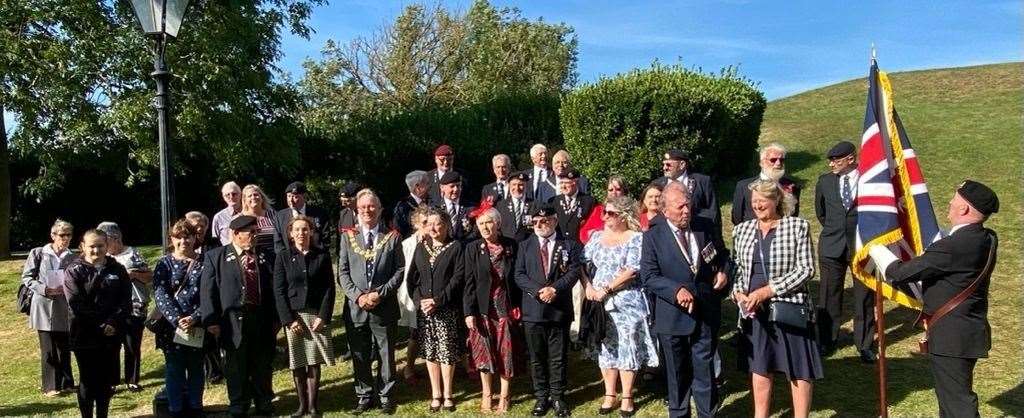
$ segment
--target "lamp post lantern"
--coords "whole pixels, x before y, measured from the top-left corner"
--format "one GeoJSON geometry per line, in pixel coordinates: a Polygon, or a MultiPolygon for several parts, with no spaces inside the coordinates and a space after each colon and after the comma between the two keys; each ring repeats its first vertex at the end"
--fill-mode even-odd
{"type": "Polygon", "coordinates": [[[168,240],[168,231],[173,209],[173,199],[170,180],[168,122],[167,107],[168,83],[170,75],[165,62],[165,49],[168,38],[176,37],[181,25],[188,0],[131,0],[132,7],[146,35],[155,40],[154,61],[154,71],[150,74],[156,82],[156,93],[153,107],[157,109],[160,176],[161,219],[162,245],[165,253],[168,240]]]}

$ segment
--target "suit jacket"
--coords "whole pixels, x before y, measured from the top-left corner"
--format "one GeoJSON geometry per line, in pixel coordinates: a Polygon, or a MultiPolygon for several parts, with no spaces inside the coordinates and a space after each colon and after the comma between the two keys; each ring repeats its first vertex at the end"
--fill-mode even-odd
{"type": "Polygon", "coordinates": [[[546,182],[538,182],[536,189],[534,186],[534,168],[530,167],[527,171],[528,177],[525,187],[525,193],[528,198],[538,202],[546,202],[557,194],[556,183],[556,179],[552,170],[547,169],[546,182]]]}
{"type": "MultiPolygon", "coordinates": [[[[207,326],[218,325],[220,329],[220,340],[223,345],[229,340],[237,349],[242,343],[242,323],[245,319],[244,314],[244,279],[241,263],[242,255],[237,253],[233,245],[229,244],[209,250],[204,256],[203,273],[200,283],[200,310],[203,324],[207,326]]],[[[257,269],[259,273],[260,291],[259,307],[264,319],[277,319],[273,283],[273,266],[275,254],[257,251],[255,255],[257,259],[257,269]]],[[[266,323],[264,333],[254,336],[258,340],[247,343],[273,345],[272,323],[266,323]]]]}
{"type": "Polygon", "coordinates": [[[819,253],[821,257],[838,258],[842,257],[845,250],[851,257],[855,246],[854,242],[856,233],[857,214],[855,201],[848,210],[842,203],[840,184],[840,177],[830,172],[819,176],[815,189],[815,214],[822,227],[819,237],[819,253]]]}
{"type": "MultiPolygon", "coordinates": [[[[476,207],[465,206],[460,203],[457,209],[455,216],[450,219],[450,224],[451,228],[449,234],[452,239],[460,241],[464,243],[476,239],[479,235],[476,230],[475,223],[468,217],[469,213],[473,211],[476,207]]],[[[447,208],[444,207],[443,201],[438,205],[447,212],[447,208]]]]}
{"type": "MultiPolygon", "coordinates": [[[[731,220],[734,226],[749,220],[754,219],[753,210],[751,206],[751,196],[752,192],[748,189],[749,184],[758,178],[758,176],[748,178],[737,182],[733,198],[733,205],[731,213],[731,220]]],[[[783,176],[779,181],[782,188],[790,193],[795,197],[796,201],[793,212],[790,216],[799,216],[799,200],[801,188],[795,181],[787,176],[783,176]]]]}
{"type": "MultiPolygon", "coordinates": [[[[688,180],[686,185],[690,193],[690,200],[694,215],[706,218],[710,220],[716,225],[720,226],[721,222],[721,215],[713,185],[709,176],[700,173],[692,172],[687,173],[688,180]]],[[[663,176],[654,181],[658,184],[663,187],[671,180],[667,176],[663,176]]]]}
{"type": "MultiPolygon", "coordinates": [[[[493,269],[489,252],[483,239],[478,239],[468,244],[464,249],[463,257],[465,261],[465,288],[463,294],[463,312],[465,316],[476,315],[488,315],[491,305],[491,292],[494,287],[494,283],[492,273],[493,269]]],[[[509,300],[509,309],[521,305],[522,293],[514,281],[514,272],[518,242],[510,238],[500,237],[499,241],[503,249],[503,254],[499,262],[502,267],[501,281],[509,300]]]]}
{"type": "Polygon", "coordinates": [[[520,241],[527,239],[533,232],[528,213],[535,204],[532,200],[524,197],[521,210],[522,214],[518,219],[515,215],[513,199],[509,198],[495,204],[494,206],[501,216],[501,233],[505,237],[520,241]]]}
{"type": "MultiPolygon", "coordinates": [[[[428,200],[431,205],[438,205],[443,203],[443,199],[440,192],[439,174],[436,168],[435,169],[428,171],[428,200]]],[[[471,184],[463,171],[457,168],[453,168],[454,171],[460,174],[463,188],[462,189],[462,196],[471,202],[473,197],[469,195],[468,191],[471,190],[471,184]]]]}
{"type": "Polygon", "coordinates": [[[320,247],[315,246],[310,248],[307,254],[303,254],[294,248],[285,249],[277,254],[274,273],[274,292],[277,311],[282,324],[289,324],[297,320],[297,312],[308,309],[316,310],[320,319],[326,323],[330,323],[333,313],[335,294],[333,267],[330,254],[320,247]]]}
{"type": "MultiPolygon", "coordinates": [[[[771,299],[810,306],[811,301],[807,289],[807,283],[815,276],[815,269],[809,222],[803,219],[791,216],[780,218],[770,250],[765,255],[768,260],[768,285],[776,295],[771,299]]],[[[748,293],[754,252],[758,251],[757,242],[758,221],[754,219],[737,225],[733,230],[734,265],[735,271],[732,276],[735,280],[733,291],[748,293]]]]}
{"type": "Polygon", "coordinates": [[[576,241],[563,239],[553,234],[554,241],[549,272],[545,276],[540,256],[540,239],[535,235],[519,243],[517,254],[515,272],[515,282],[523,292],[522,301],[523,321],[539,323],[547,322],[568,323],[573,319],[572,289],[582,274],[581,247],[576,241]],[[538,296],[538,290],[549,286],[556,289],[556,298],[550,303],[543,303],[538,296]]]}
{"type": "Polygon", "coordinates": [[[359,253],[353,246],[351,241],[355,241],[360,252],[365,251],[366,242],[363,234],[357,227],[345,231],[341,239],[338,262],[339,266],[338,283],[345,296],[349,313],[354,324],[370,322],[384,324],[393,324],[399,319],[399,311],[396,293],[403,279],[404,265],[404,256],[402,251],[400,234],[394,230],[388,232],[378,231],[374,248],[380,248],[370,264],[364,255],[359,253]],[[363,310],[357,303],[358,296],[374,291],[378,292],[381,298],[380,303],[370,311],[363,310]],[[372,266],[372,277],[367,270],[372,266]]]}
{"type": "Polygon", "coordinates": [[[491,197],[495,205],[499,201],[509,196],[508,185],[508,181],[506,180],[503,192],[503,194],[499,194],[498,183],[497,181],[488,184],[483,187],[481,191],[481,201],[491,197]]]}
{"type": "Polygon", "coordinates": [[[126,330],[127,320],[131,310],[131,280],[126,269],[112,257],[106,256],[105,262],[100,270],[86,263],[79,258],[73,261],[66,267],[63,284],[65,295],[71,314],[69,340],[71,349],[115,349],[120,346],[121,338],[126,330]],[[111,325],[116,331],[113,336],[105,336],[101,329],[101,325],[111,325]]]}
{"type": "Polygon", "coordinates": [[[548,201],[555,206],[557,216],[559,233],[564,237],[575,240],[579,240],[579,234],[581,227],[587,216],[591,214],[596,203],[593,197],[578,191],[576,198],[576,206],[575,210],[568,210],[568,199],[563,195],[556,196],[548,201]]]}
{"type": "Polygon", "coordinates": [[[46,245],[30,250],[25,262],[20,282],[31,291],[31,301],[29,315],[29,324],[34,330],[45,331],[68,332],[70,325],[70,316],[68,303],[65,295],[45,296],[46,287],[53,287],[60,288],[63,282],[62,269],[75,259],[75,255],[67,249],[60,255],[55,253],[51,245],[46,245]]]}
{"type": "MultiPolygon", "coordinates": [[[[924,313],[932,314],[970,284],[984,269],[995,232],[985,228],[980,224],[970,224],[959,229],[950,235],[931,244],[923,254],[905,262],[896,261],[887,267],[885,273],[886,279],[898,283],[921,281],[923,290],[924,313]]],[[[991,347],[991,329],[987,320],[989,280],[983,280],[972,294],[954,310],[929,327],[929,353],[964,358],[986,358],[991,347]]]]}
{"type": "MultiPolygon", "coordinates": [[[[402,238],[406,238],[412,235],[414,229],[411,223],[411,216],[414,209],[419,205],[416,200],[412,195],[407,195],[398,201],[392,211],[393,227],[398,231],[402,238]]],[[[426,199],[422,203],[427,204],[426,199]]]]}
{"type": "MultiPolygon", "coordinates": [[[[304,210],[306,216],[311,218],[314,223],[313,227],[317,240],[316,242],[321,245],[326,245],[330,243],[332,230],[327,213],[319,208],[313,207],[307,204],[304,210]]],[[[291,246],[287,228],[288,224],[293,217],[292,209],[287,207],[276,212],[276,232],[274,246],[275,253],[278,253],[291,246]]]]}
{"type": "Polygon", "coordinates": [[[464,284],[465,264],[463,257],[463,243],[456,241],[450,241],[441,253],[437,256],[432,266],[424,243],[417,244],[407,279],[408,290],[418,310],[421,300],[432,298],[438,308],[448,308],[459,312],[462,307],[462,300],[464,284]]]}
{"type": "Polygon", "coordinates": [[[727,271],[729,256],[727,249],[714,231],[714,227],[707,219],[696,217],[691,220],[689,227],[695,237],[698,252],[696,274],[691,269],[690,262],[686,259],[668,222],[660,222],[653,225],[643,236],[640,273],[639,277],[645,289],[654,295],[654,331],[661,334],[678,335],[693,334],[698,322],[704,322],[717,331],[721,316],[721,299],[726,292],[713,290],[714,277],[717,272],[727,271]],[[689,313],[677,304],[676,295],[680,288],[685,288],[693,295],[695,302],[694,313],[689,313]]]}

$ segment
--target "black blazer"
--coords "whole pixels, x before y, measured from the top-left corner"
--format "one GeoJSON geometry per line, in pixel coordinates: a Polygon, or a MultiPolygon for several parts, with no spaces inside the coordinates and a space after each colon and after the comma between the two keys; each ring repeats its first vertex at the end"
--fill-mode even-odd
{"type": "MultiPolygon", "coordinates": [[[[392,211],[393,214],[392,218],[393,226],[400,234],[403,239],[411,236],[414,231],[411,221],[411,216],[413,211],[418,205],[415,199],[412,195],[407,195],[396,203],[392,211]]],[[[423,204],[427,204],[426,199],[423,204]]]]}
{"type": "Polygon", "coordinates": [[[577,203],[575,211],[566,212],[567,198],[563,195],[558,195],[551,198],[549,203],[554,205],[557,213],[558,231],[561,236],[569,239],[578,241],[580,228],[583,223],[592,211],[596,203],[593,197],[582,192],[578,192],[576,196],[577,203]]]}
{"type": "Polygon", "coordinates": [[[856,233],[857,215],[855,202],[848,210],[842,203],[840,187],[840,177],[830,172],[819,176],[815,189],[814,203],[816,216],[822,227],[819,237],[819,255],[823,257],[836,258],[842,257],[845,251],[850,251],[846,254],[852,255],[855,246],[854,242],[856,233]]]}
{"type": "Polygon", "coordinates": [[[463,251],[462,243],[455,241],[451,241],[450,246],[437,256],[434,266],[430,265],[428,254],[423,242],[417,244],[407,279],[408,290],[418,309],[421,300],[427,298],[433,298],[436,305],[440,308],[450,307],[457,310],[462,306],[462,293],[464,285],[465,264],[462,257],[463,251]]]}
{"type": "Polygon", "coordinates": [[[519,243],[515,271],[515,282],[523,292],[522,301],[523,322],[559,322],[568,323],[573,319],[572,288],[579,279],[582,271],[581,252],[580,244],[576,241],[556,238],[548,276],[544,275],[540,257],[540,239],[535,235],[519,243]],[[556,299],[549,304],[542,302],[537,295],[541,288],[549,286],[556,288],[556,299]]]}
{"type": "Polygon", "coordinates": [[[495,204],[495,208],[499,213],[501,217],[501,232],[504,237],[510,238],[516,241],[521,241],[526,239],[532,235],[532,226],[529,219],[529,213],[535,203],[532,200],[524,196],[522,213],[524,218],[516,219],[513,208],[513,200],[509,198],[495,204]]]}
{"type": "MultiPolygon", "coordinates": [[[[333,229],[329,224],[329,218],[326,212],[320,209],[307,204],[305,207],[305,215],[314,221],[313,229],[319,245],[326,245],[331,242],[333,229]]],[[[293,217],[291,208],[287,207],[276,212],[276,221],[277,219],[274,247],[275,254],[292,246],[289,237],[287,229],[288,224],[293,217]]]]}
{"type": "MultiPolygon", "coordinates": [[[[716,225],[721,225],[721,215],[713,185],[710,177],[701,173],[689,172],[687,174],[689,180],[687,186],[690,193],[690,202],[695,216],[699,216],[707,219],[711,221],[716,225]]],[[[662,187],[668,184],[669,179],[667,176],[663,176],[654,181],[662,187]]]]}
{"type": "MultiPolygon", "coordinates": [[[[441,205],[444,201],[440,192],[440,186],[438,172],[436,168],[435,169],[428,171],[428,202],[433,205],[441,205]]],[[[465,173],[460,168],[453,168],[454,171],[460,174],[462,186],[462,194],[461,198],[465,201],[474,202],[475,196],[470,196],[471,185],[465,173]]]]}
{"type": "MultiPolygon", "coordinates": [[[[751,192],[748,188],[748,185],[760,176],[754,176],[737,182],[733,198],[733,205],[731,213],[731,220],[734,226],[741,223],[754,218],[754,214],[751,205],[751,192]]],[[[781,187],[792,194],[796,199],[793,213],[789,215],[799,217],[799,202],[801,187],[792,179],[787,176],[783,176],[779,181],[781,187]]]]}
{"type": "Polygon", "coordinates": [[[274,292],[276,309],[282,324],[289,324],[297,320],[297,311],[309,309],[317,309],[319,318],[326,323],[331,322],[335,298],[335,289],[332,262],[328,253],[319,247],[313,245],[305,256],[294,247],[277,253],[274,272],[274,292]]]}
{"type": "Polygon", "coordinates": [[[526,170],[528,177],[525,186],[525,195],[530,199],[542,202],[546,202],[557,194],[556,185],[557,183],[557,179],[551,169],[546,169],[546,182],[538,182],[536,190],[534,187],[534,167],[532,166],[526,170]]]}
{"type": "MultiPolygon", "coordinates": [[[[970,224],[959,229],[954,233],[931,244],[923,254],[906,262],[894,262],[886,268],[885,278],[896,283],[916,281],[922,281],[924,312],[932,314],[969,285],[981,273],[985,266],[995,232],[985,228],[980,224],[970,224]]],[[[978,285],[974,293],[948,314],[929,327],[929,353],[964,358],[986,358],[991,347],[991,329],[987,320],[989,280],[985,280],[978,285]]]]}
{"type": "MultiPolygon", "coordinates": [[[[236,348],[240,346],[243,338],[241,333],[244,310],[244,281],[240,257],[231,243],[211,250],[205,254],[202,277],[200,285],[200,310],[204,326],[220,325],[220,342],[231,341],[236,348]]],[[[260,284],[260,308],[264,319],[271,321],[277,319],[273,282],[273,272],[274,254],[267,252],[256,252],[260,284]]],[[[258,336],[258,341],[249,341],[255,344],[273,344],[272,321],[265,324],[266,332],[258,336]]]]}
{"type": "Polygon", "coordinates": [[[482,201],[490,197],[495,204],[503,199],[509,195],[508,185],[508,181],[505,182],[504,195],[499,195],[498,185],[497,181],[486,185],[482,188],[480,196],[482,201]]]}
{"type": "MultiPolygon", "coordinates": [[[[463,257],[465,261],[465,287],[463,295],[463,312],[465,316],[476,315],[485,315],[489,312],[491,301],[490,295],[493,286],[492,277],[492,265],[485,241],[481,238],[468,244],[464,249],[463,257]]],[[[522,292],[514,282],[514,271],[516,259],[517,242],[509,238],[500,237],[499,241],[503,249],[504,254],[500,262],[503,268],[502,279],[509,299],[510,308],[521,305],[522,292]]]]}
{"type": "Polygon", "coordinates": [[[64,270],[65,274],[63,282],[65,295],[70,308],[70,346],[72,350],[85,349],[115,349],[120,346],[131,309],[131,281],[125,268],[111,257],[107,256],[104,266],[99,270],[78,258],[71,262],[64,270]],[[105,336],[101,329],[101,325],[111,325],[116,331],[113,336],[105,336]]]}

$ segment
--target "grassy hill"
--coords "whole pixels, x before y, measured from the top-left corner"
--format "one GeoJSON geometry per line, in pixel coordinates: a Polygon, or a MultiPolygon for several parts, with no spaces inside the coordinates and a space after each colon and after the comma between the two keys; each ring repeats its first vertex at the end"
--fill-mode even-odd
{"type": "MultiPolygon", "coordinates": [[[[1022,189],[1022,121],[1024,94],[1024,63],[1006,64],[891,74],[896,104],[920,158],[938,214],[944,224],[945,205],[956,185],[967,177],[990,184],[1000,195],[1003,209],[988,224],[1000,234],[1002,246],[991,289],[990,319],[994,333],[991,358],[979,362],[975,382],[983,416],[1023,415],[1021,317],[1022,189]]],[[[780,141],[792,149],[786,165],[793,175],[804,182],[803,217],[813,218],[811,198],[816,177],[827,170],[824,152],[840,138],[859,143],[866,97],[866,80],[860,79],[818,89],[769,103],[762,129],[762,142],[780,141]]],[[[14,296],[23,260],[0,262],[0,373],[5,384],[0,400],[0,415],[77,415],[74,396],[49,399],[38,394],[38,343],[35,334],[25,327],[25,317],[14,312],[14,296]]],[[[888,324],[891,415],[896,416],[938,416],[927,361],[910,355],[919,332],[910,326],[916,314],[889,306],[888,324]]],[[[877,412],[875,368],[860,364],[848,336],[841,338],[842,349],[825,361],[825,379],[816,384],[813,408],[816,416],[873,416],[877,412]]],[[[146,338],[142,373],[145,390],[137,395],[120,390],[114,399],[112,413],[119,415],[148,415],[152,396],[163,384],[162,355],[153,349],[151,333],[146,338]]],[[[723,351],[727,375],[723,416],[751,416],[748,377],[735,371],[734,352],[729,340],[735,315],[733,305],[726,303],[723,327],[723,351]]],[[[595,415],[602,391],[595,362],[572,355],[569,399],[579,416],[595,415]]],[[[342,415],[354,406],[350,362],[324,369],[322,409],[342,415]]],[[[401,384],[398,389],[399,415],[425,415],[429,389],[424,380],[415,385],[401,384]]],[[[296,404],[294,390],[282,357],[277,357],[274,387],[282,399],[274,403],[279,413],[288,414],[296,404]]],[[[460,401],[458,416],[476,416],[479,382],[460,373],[456,379],[456,396],[460,401]]],[[[531,402],[528,376],[524,375],[514,381],[514,415],[528,415],[531,402]]],[[[636,395],[641,416],[664,416],[666,410],[649,386],[636,395]]],[[[788,387],[777,381],[774,410],[777,415],[790,415],[788,387]]],[[[212,409],[222,409],[226,401],[223,385],[207,388],[206,403],[212,409]]],[[[728,202],[733,186],[721,181],[719,201],[728,202]]],[[[159,250],[147,247],[147,255],[154,256],[159,250]]],[[[849,335],[849,319],[843,327],[849,335]]],[[[847,305],[846,320],[853,310],[847,305]]],[[[404,359],[404,350],[396,356],[404,359]]]]}

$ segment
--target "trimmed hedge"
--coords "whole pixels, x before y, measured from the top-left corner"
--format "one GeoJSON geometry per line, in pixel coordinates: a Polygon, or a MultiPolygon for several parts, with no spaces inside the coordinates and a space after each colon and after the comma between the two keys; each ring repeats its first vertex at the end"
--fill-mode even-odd
{"type": "Polygon", "coordinates": [[[604,187],[599,185],[613,173],[625,177],[631,189],[636,189],[661,176],[660,166],[665,149],[678,148],[691,152],[697,170],[716,177],[729,176],[746,172],[756,148],[766,100],[750,81],[737,75],[731,67],[716,75],[709,75],[679,67],[655,64],[649,69],[637,70],[583,86],[563,98],[560,114],[562,133],[566,147],[573,157],[574,165],[595,182],[595,193],[603,196],[604,187]]]}

